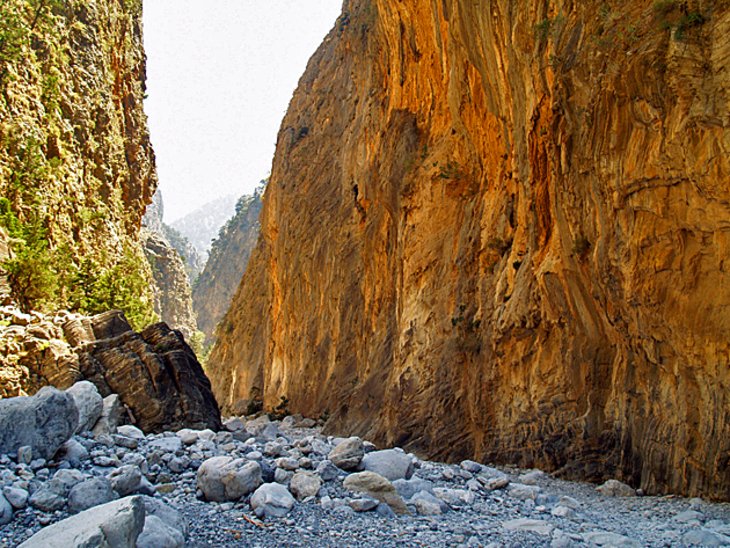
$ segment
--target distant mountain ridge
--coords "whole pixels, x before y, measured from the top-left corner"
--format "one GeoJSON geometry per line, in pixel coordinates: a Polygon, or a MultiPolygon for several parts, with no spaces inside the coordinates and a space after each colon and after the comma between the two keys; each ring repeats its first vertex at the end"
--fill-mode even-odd
{"type": "Polygon", "coordinates": [[[217,237],[220,229],[235,213],[235,208],[238,198],[234,195],[228,195],[210,202],[181,218],[174,221],[169,225],[183,236],[195,247],[202,258],[206,260],[210,251],[213,239],[217,237]]]}

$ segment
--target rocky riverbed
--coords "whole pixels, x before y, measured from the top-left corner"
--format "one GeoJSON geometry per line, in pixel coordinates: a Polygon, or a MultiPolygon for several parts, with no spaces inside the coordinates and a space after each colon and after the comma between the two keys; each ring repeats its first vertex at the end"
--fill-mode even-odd
{"type": "Polygon", "coordinates": [[[33,537],[27,546],[53,546],[49,538],[68,546],[66,534],[119,534],[116,544],[145,547],[184,546],[697,546],[730,545],[730,505],[672,497],[641,496],[628,486],[611,480],[602,486],[562,481],[540,471],[489,467],[468,460],[456,465],[424,461],[397,448],[381,450],[359,439],[326,437],[314,420],[291,416],[272,422],[267,416],[228,418],[222,431],[184,430],[147,435],[132,425],[119,425],[119,404],[112,396],[103,402],[90,383],[82,383],[66,393],[48,389],[33,398],[6,399],[0,409],[0,420],[8,419],[8,404],[22,405],[36,413],[53,399],[55,418],[69,413],[67,439],[57,452],[40,426],[36,436],[13,440],[13,428],[4,423],[0,461],[0,546],[16,546],[33,537]],[[105,520],[119,524],[109,533],[105,520]],[[11,451],[12,443],[28,443],[11,451]]]}

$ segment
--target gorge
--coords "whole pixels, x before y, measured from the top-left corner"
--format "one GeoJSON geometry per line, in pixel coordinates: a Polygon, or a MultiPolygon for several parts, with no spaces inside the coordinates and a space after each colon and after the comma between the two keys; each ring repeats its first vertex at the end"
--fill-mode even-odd
{"type": "MultiPolygon", "coordinates": [[[[0,7],[0,394],[5,399],[33,394],[48,383],[64,390],[85,379],[105,398],[116,395],[142,430],[132,443],[113,428],[102,437],[78,432],[66,440],[91,450],[84,473],[98,474],[100,463],[144,468],[152,497],[177,492],[175,503],[200,513],[197,472],[209,458],[256,462],[266,485],[291,485],[293,474],[317,474],[327,485],[310,496],[320,512],[347,496],[344,483],[363,470],[327,468],[340,444],[356,445],[359,466],[367,453],[387,446],[443,489],[477,493],[484,508],[518,508],[493,523],[555,509],[558,502],[529,488],[502,501],[500,492],[527,474],[544,488],[568,494],[572,489],[525,470],[537,467],[559,478],[597,482],[616,478],[649,495],[672,494],[730,501],[730,285],[726,263],[730,248],[730,6],[726,0],[594,0],[397,2],[393,0],[344,0],[342,14],[306,68],[281,126],[267,189],[239,201],[193,291],[188,284],[200,263],[181,259],[152,204],[158,180],[143,107],[146,75],[139,0],[9,0],[0,7]],[[215,344],[204,370],[190,346],[198,328],[215,344]],[[263,410],[282,422],[246,415],[263,410]],[[484,464],[516,466],[498,474],[484,464]],[[139,445],[145,457],[126,456],[139,445]]],[[[0,458],[8,489],[44,490],[51,477],[23,480],[29,466],[15,446],[0,458]]],[[[463,506],[456,495],[441,491],[445,511],[463,506]]],[[[250,503],[249,493],[230,500],[233,514],[250,503]]],[[[706,514],[725,519],[719,504],[706,514]]]]}

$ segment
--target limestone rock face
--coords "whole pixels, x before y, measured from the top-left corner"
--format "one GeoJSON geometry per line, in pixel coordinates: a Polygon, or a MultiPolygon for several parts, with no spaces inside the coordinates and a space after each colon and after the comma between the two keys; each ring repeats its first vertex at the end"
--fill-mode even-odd
{"type": "Polygon", "coordinates": [[[119,311],[111,311],[92,318],[68,322],[64,327],[68,341],[77,348],[82,376],[95,384],[103,397],[116,393],[133,414],[138,426],[147,433],[185,428],[217,430],[221,428],[220,413],[208,380],[194,354],[179,332],[172,330],[164,323],[153,324],[139,333],[133,331],[119,311]]]}
{"type": "Polygon", "coordinates": [[[141,218],[157,184],[154,162],[143,105],[145,89],[145,57],[142,45],[141,2],[120,2],[116,1],[32,3],[27,0],[7,0],[0,8],[4,37],[0,62],[0,198],[8,200],[2,204],[3,218],[0,222],[15,240],[11,245],[19,262],[8,277],[16,299],[26,310],[72,308],[94,313],[103,310],[109,301],[108,274],[123,269],[129,279],[139,282],[132,291],[144,310],[135,321],[139,326],[151,316],[151,294],[148,287],[151,274],[142,254],[138,233],[141,218]]]}
{"type": "Polygon", "coordinates": [[[217,240],[213,243],[208,260],[204,269],[194,286],[193,293],[193,303],[199,328],[206,336],[206,340],[210,345],[215,339],[214,334],[217,326],[228,309],[248,263],[249,257],[257,242],[260,229],[259,218],[262,206],[263,187],[251,195],[240,198],[236,205],[236,213],[221,230],[217,240]]]}
{"type": "Polygon", "coordinates": [[[141,232],[146,254],[151,265],[154,282],[154,300],[155,310],[163,321],[174,329],[178,329],[185,337],[189,341],[197,330],[195,316],[193,309],[190,283],[182,259],[177,251],[163,235],[148,230],[143,228],[141,232]]]}
{"type": "Polygon", "coordinates": [[[510,462],[592,480],[618,479],[651,493],[670,492],[730,499],[730,340],[730,283],[725,262],[730,253],[730,72],[730,6],[717,0],[674,3],[584,1],[510,2],[352,0],[345,3],[343,15],[311,60],[283,122],[261,220],[262,233],[209,363],[215,391],[224,407],[259,396],[270,409],[286,395],[290,411],[315,417],[327,410],[331,432],[348,432],[438,458],[510,462]]]}

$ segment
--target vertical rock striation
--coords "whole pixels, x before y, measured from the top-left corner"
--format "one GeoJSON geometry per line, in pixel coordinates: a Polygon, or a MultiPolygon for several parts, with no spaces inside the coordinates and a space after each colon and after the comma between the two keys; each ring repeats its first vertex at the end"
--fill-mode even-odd
{"type": "Polygon", "coordinates": [[[314,415],[329,411],[329,427],[447,459],[469,457],[558,470],[567,476],[598,480],[612,475],[655,494],[665,491],[730,499],[730,281],[726,262],[730,252],[730,6],[723,1],[639,2],[550,0],[545,2],[473,1],[411,2],[352,0],[308,66],[282,125],[262,217],[262,233],[209,363],[218,400],[230,407],[240,399],[261,398],[270,407],[286,395],[291,411],[314,415]]]}
{"type": "Polygon", "coordinates": [[[92,313],[121,305],[138,327],[153,319],[149,286],[150,274],[138,236],[141,217],[156,187],[154,160],[142,103],[145,90],[145,57],[142,45],[141,1],[9,0],[0,7],[0,185],[0,222],[12,236],[13,262],[6,268],[15,299],[27,309],[69,307],[92,313]],[[125,281],[115,286],[110,280],[124,276],[125,281]]]}

